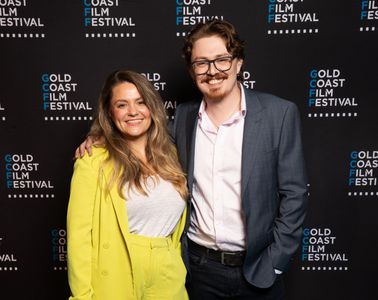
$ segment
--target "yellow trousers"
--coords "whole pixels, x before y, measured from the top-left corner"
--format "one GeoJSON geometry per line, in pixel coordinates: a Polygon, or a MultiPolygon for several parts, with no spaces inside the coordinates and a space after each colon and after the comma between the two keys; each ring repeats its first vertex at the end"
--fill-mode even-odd
{"type": "Polygon", "coordinates": [[[182,260],[180,250],[174,248],[170,237],[166,238],[153,238],[132,234],[128,234],[128,246],[132,248],[133,262],[133,268],[135,292],[137,300],[187,300],[188,298],[185,286],[186,269],[182,260]]]}

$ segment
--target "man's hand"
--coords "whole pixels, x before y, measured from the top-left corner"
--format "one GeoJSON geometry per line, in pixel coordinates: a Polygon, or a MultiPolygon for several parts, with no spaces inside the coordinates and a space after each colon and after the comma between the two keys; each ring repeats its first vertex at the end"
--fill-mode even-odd
{"type": "Polygon", "coordinates": [[[103,137],[96,139],[94,137],[90,136],[88,136],[85,141],[80,144],[80,146],[76,149],[75,154],[75,159],[82,158],[85,154],[86,151],[90,157],[92,154],[92,146],[101,145],[99,144],[104,144],[104,139],[103,137]]]}

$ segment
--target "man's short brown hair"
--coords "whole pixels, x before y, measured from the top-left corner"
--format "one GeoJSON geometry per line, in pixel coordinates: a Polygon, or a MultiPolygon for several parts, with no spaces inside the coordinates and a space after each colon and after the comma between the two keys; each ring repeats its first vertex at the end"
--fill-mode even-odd
{"type": "Polygon", "coordinates": [[[239,37],[233,25],[225,21],[217,19],[212,20],[204,23],[197,24],[191,31],[187,37],[183,49],[183,56],[186,62],[188,67],[190,67],[192,62],[191,59],[192,51],[194,43],[199,39],[204,37],[217,36],[221,37],[225,41],[227,50],[234,58],[244,59],[244,42],[239,37]]]}

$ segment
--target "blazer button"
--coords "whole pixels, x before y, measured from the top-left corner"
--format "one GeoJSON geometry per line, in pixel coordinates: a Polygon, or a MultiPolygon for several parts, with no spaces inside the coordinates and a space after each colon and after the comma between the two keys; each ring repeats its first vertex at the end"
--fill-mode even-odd
{"type": "Polygon", "coordinates": [[[103,246],[104,249],[109,249],[110,246],[109,243],[104,243],[103,246]]]}
{"type": "Polygon", "coordinates": [[[101,272],[101,275],[106,276],[108,276],[108,271],[105,270],[101,272]]]}

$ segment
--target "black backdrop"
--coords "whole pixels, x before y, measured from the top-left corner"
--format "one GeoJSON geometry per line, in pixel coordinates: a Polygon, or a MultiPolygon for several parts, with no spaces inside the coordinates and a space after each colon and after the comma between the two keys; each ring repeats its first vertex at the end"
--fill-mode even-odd
{"type": "Polygon", "coordinates": [[[301,246],[286,277],[288,299],[378,299],[377,285],[378,222],[377,213],[378,203],[377,176],[378,172],[377,67],[378,2],[373,0],[234,0],[112,0],[48,1],[0,0],[0,136],[0,298],[5,299],[66,299],[69,294],[66,276],[66,243],[65,220],[74,150],[88,131],[102,83],[106,75],[115,69],[126,67],[144,73],[162,94],[169,118],[173,118],[175,106],[198,95],[194,85],[187,73],[181,55],[182,39],[194,24],[213,17],[222,18],[233,23],[246,43],[245,86],[276,94],[297,103],[301,112],[309,177],[310,205],[301,246]]]}

